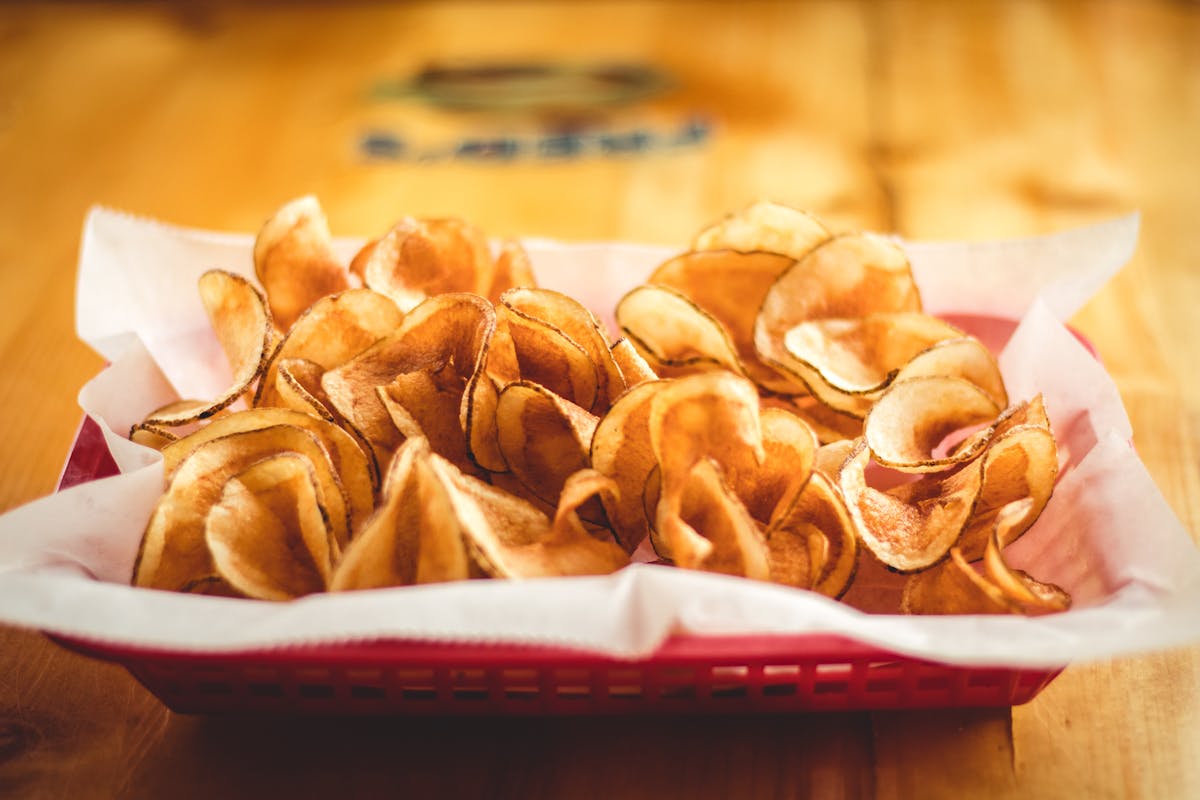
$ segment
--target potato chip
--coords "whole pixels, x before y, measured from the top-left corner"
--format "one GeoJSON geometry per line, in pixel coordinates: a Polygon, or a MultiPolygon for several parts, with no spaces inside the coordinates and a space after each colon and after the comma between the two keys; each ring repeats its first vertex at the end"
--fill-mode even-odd
{"type": "Polygon", "coordinates": [[[627,337],[622,337],[613,343],[610,349],[613,360],[617,365],[620,371],[623,385],[628,389],[645,382],[656,380],[659,376],[647,361],[637,350],[627,337]]]}
{"type": "Polygon", "coordinates": [[[235,402],[259,376],[264,368],[272,336],[271,315],[259,290],[242,277],[222,270],[210,270],[202,275],[199,281],[200,296],[233,375],[232,386],[207,404],[170,406],[148,416],[143,422],[152,426],[170,428],[208,418],[235,402]]]}
{"type": "Polygon", "coordinates": [[[818,444],[814,433],[802,419],[787,411],[767,408],[760,411],[759,422],[762,433],[763,458],[760,463],[749,460],[733,460],[724,470],[724,480],[746,507],[758,524],[765,527],[787,512],[796,501],[809,480],[818,444]]]}
{"type": "MultiPolygon", "coordinates": [[[[503,293],[498,304],[505,309],[523,317],[539,320],[560,332],[583,350],[591,361],[595,375],[595,396],[590,406],[582,406],[593,413],[602,413],[625,388],[621,372],[612,355],[608,336],[594,316],[585,306],[564,294],[549,289],[533,288],[515,288],[503,293]]],[[[517,357],[521,360],[522,353],[518,350],[517,357]]],[[[527,364],[529,357],[522,359],[527,364]]]]}
{"type": "Polygon", "coordinates": [[[704,458],[694,464],[683,481],[677,502],[669,503],[665,492],[658,505],[655,529],[673,564],[679,567],[767,580],[770,576],[769,553],[765,538],[745,507],[723,481],[720,468],[714,460],[704,458]]]}
{"type": "Polygon", "coordinates": [[[462,387],[459,415],[473,454],[480,463],[489,466],[480,456],[488,446],[487,442],[473,436],[478,419],[487,420],[487,408],[494,399],[495,389],[484,373],[489,344],[496,325],[495,313],[490,303],[476,294],[452,293],[431,297],[408,313],[398,329],[342,365],[326,372],[322,378],[322,386],[336,410],[367,438],[379,464],[388,463],[392,454],[403,438],[378,395],[378,387],[386,386],[403,374],[421,371],[439,371],[449,368],[462,387]]]}
{"type": "Polygon", "coordinates": [[[772,581],[815,591],[836,598],[844,593],[853,579],[858,564],[858,543],[853,522],[835,483],[823,473],[814,472],[795,501],[765,530],[772,581]]]}
{"type": "Polygon", "coordinates": [[[486,237],[478,228],[460,219],[418,219],[407,217],[400,221],[371,247],[360,263],[365,286],[388,297],[405,313],[428,298],[442,293],[465,292],[486,296],[493,283],[494,265],[486,237]]]}
{"type": "Polygon", "coordinates": [[[529,254],[519,241],[510,239],[502,242],[495,259],[494,270],[491,286],[487,293],[487,298],[494,303],[498,302],[503,293],[513,288],[522,287],[536,287],[537,283],[529,254]]]}
{"type": "Polygon", "coordinates": [[[1012,539],[1012,534],[1004,530],[1010,525],[1024,525],[1033,504],[1033,500],[1025,499],[1009,504],[996,515],[994,527],[989,537],[982,571],[977,571],[957,548],[951,549],[949,561],[935,568],[911,577],[905,586],[901,609],[906,614],[1023,614],[1032,615],[1063,611],[1070,607],[1070,596],[1059,587],[1037,581],[1022,571],[1010,568],[1002,558],[999,539],[1012,539]]]}
{"type": "Polygon", "coordinates": [[[627,553],[611,538],[593,535],[584,525],[578,514],[580,508],[593,503],[596,495],[603,495],[616,490],[611,481],[593,470],[582,470],[565,480],[553,522],[528,502],[508,494],[457,470],[448,462],[435,456],[432,464],[454,490],[450,495],[464,526],[467,543],[477,566],[485,575],[503,578],[528,578],[611,573],[630,563],[627,553]]]}
{"type": "Polygon", "coordinates": [[[540,384],[552,392],[588,411],[604,404],[605,389],[601,386],[602,376],[597,364],[585,348],[552,323],[524,311],[502,299],[496,309],[498,317],[511,340],[520,378],[540,384]]]}
{"type": "Polygon", "coordinates": [[[255,241],[253,255],[256,276],[265,290],[274,322],[283,330],[288,329],[301,313],[319,299],[350,288],[349,274],[333,252],[327,219],[315,196],[303,196],[284,205],[265,224],[255,241]]]}
{"type": "Polygon", "coordinates": [[[348,361],[399,327],[404,316],[389,298],[367,289],[353,289],[319,299],[303,312],[290,327],[271,357],[255,399],[255,405],[278,405],[274,392],[277,381],[274,374],[281,360],[301,358],[319,365],[324,370],[332,369],[348,361]]]}
{"type": "Polygon", "coordinates": [[[383,495],[379,509],[358,537],[352,542],[335,570],[331,583],[333,592],[460,580],[470,577],[470,563],[463,537],[463,525],[451,501],[450,492],[431,465],[432,454],[424,438],[412,437],[399,447],[385,477],[383,495]]]}
{"type": "Polygon", "coordinates": [[[330,525],[338,542],[345,542],[349,535],[346,501],[328,463],[325,449],[313,433],[293,425],[275,425],[251,430],[241,430],[209,439],[190,451],[170,476],[167,488],[151,514],[134,567],[132,584],[145,587],[176,590],[217,576],[205,539],[205,522],[210,509],[219,501],[226,482],[259,460],[286,452],[294,452],[308,458],[317,474],[318,502],[329,511],[330,525]]]}
{"type": "Polygon", "coordinates": [[[371,482],[367,457],[357,442],[341,428],[321,418],[287,409],[260,408],[237,412],[214,420],[203,428],[163,448],[163,472],[170,480],[188,457],[206,443],[231,434],[275,427],[296,427],[314,436],[316,447],[306,446],[302,452],[311,456],[327,496],[321,501],[329,511],[339,543],[343,543],[364,523],[374,507],[374,488],[371,482]]]}
{"type": "Polygon", "coordinates": [[[1025,501],[1026,516],[1019,519],[1012,517],[1007,520],[998,547],[1005,547],[1017,538],[1034,523],[1050,499],[1058,471],[1057,450],[1054,438],[1049,428],[1031,424],[1016,426],[993,438],[982,458],[982,483],[975,510],[957,545],[969,562],[984,556],[986,544],[1000,512],[1020,501],[1025,501]]]}
{"type": "MultiPolygon", "coordinates": [[[[500,450],[511,471],[532,494],[553,506],[557,505],[566,480],[571,474],[588,467],[588,454],[598,421],[595,416],[537,383],[522,381],[507,385],[500,393],[496,414],[500,450]]],[[[603,519],[603,514],[593,505],[588,518],[598,521],[603,519]]]]}
{"type": "Polygon", "coordinates": [[[926,376],[894,382],[879,398],[864,420],[864,435],[874,457],[880,464],[906,472],[930,472],[966,462],[978,455],[987,442],[985,438],[972,438],[970,446],[940,452],[939,448],[951,434],[995,420],[1002,410],[991,396],[974,384],[960,378],[926,376]]]}
{"type": "Polygon", "coordinates": [[[205,523],[205,539],[217,573],[229,584],[247,597],[268,600],[285,600],[325,590],[331,576],[333,564],[340,554],[330,528],[328,514],[319,502],[319,486],[310,461],[298,454],[284,453],[257,462],[228,480],[223,487],[220,499],[208,512],[205,523]]]}
{"type": "Polygon", "coordinates": [[[622,332],[657,373],[670,377],[717,369],[726,369],[736,373],[745,374],[735,347],[722,325],[679,291],[665,286],[646,284],[635,288],[621,298],[615,310],[616,322],[622,332]]]}
{"type": "Polygon", "coordinates": [[[908,572],[924,569],[944,558],[959,536],[974,508],[981,481],[980,461],[975,460],[954,471],[930,475],[884,490],[873,488],[867,484],[866,473],[871,453],[865,440],[859,440],[848,456],[839,473],[839,482],[849,513],[855,524],[860,541],[884,564],[897,571],[908,572]]]}
{"type": "Polygon", "coordinates": [[[674,512],[694,466],[702,461],[712,458],[725,470],[747,472],[760,465],[765,457],[757,391],[752,383],[729,372],[709,372],[670,381],[652,397],[648,423],[651,446],[662,473],[662,499],[674,512]]]}
{"type": "Polygon", "coordinates": [[[646,481],[652,471],[657,470],[657,462],[650,440],[649,423],[652,399],[668,382],[660,380],[642,382],[624,393],[599,420],[591,438],[589,457],[591,467],[615,481],[617,491],[612,495],[600,495],[617,540],[631,554],[646,537],[653,512],[647,515],[643,501],[646,481]]]}
{"type": "Polygon", "coordinates": [[[422,437],[427,440],[432,451],[448,459],[460,469],[473,473],[481,471],[470,459],[468,445],[459,412],[464,390],[463,381],[450,364],[438,369],[426,369],[398,375],[390,384],[376,389],[393,423],[405,438],[422,437]]]}
{"type": "MultiPolygon", "coordinates": [[[[782,375],[761,361],[754,344],[755,319],[766,293],[781,274],[795,263],[792,257],[770,252],[739,252],[727,249],[715,250],[698,250],[681,254],[659,265],[647,280],[646,284],[666,287],[685,296],[721,327],[737,355],[743,371],[765,390],[789,394],[803,393],[807,390],[798,380],[782,375]]],[[[654,323],[648,318],[640,327],[649,327],[654,323]]],[[[647,314],[652,318],[653,310],[648,308],[647,314]]]]}
{"type": "Polygon", "coordinates": [[[830,234],[821,221],[809,213],[766,200],[760,200],[704,229],[693,238],[692,250],[720,250],[727,249],[745,252],[760,251],[785,255],[794,259],[801,258],[817,245],[830,238],[830,234]]]}

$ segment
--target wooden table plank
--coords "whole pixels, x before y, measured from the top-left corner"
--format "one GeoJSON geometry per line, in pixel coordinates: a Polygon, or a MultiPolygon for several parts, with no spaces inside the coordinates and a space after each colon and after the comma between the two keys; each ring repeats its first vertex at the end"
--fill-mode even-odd
{"type": "MultiPolygon", "coordinates": [[[[50,492],[77,422],[75,392],[101,364],[73,335],[73,266],[83,214],[95,201],[197,227],[248,231],[291,195],[318,192],[339,234],[376,234],[402,213],[464,215],[496,234],[682,243],[698,226],[761,195],[813,209],[839,227],[889,229],[917,238],[992,238],[1053,230],[1140,209],[1144,228],[1136,258],[1074,321],[1096,344],[1127,402],[1139,454],[1193,537],[1200,529],[1200,385],[1196,364],[1200,175],[1200,9],[1175,3],[591,3],[456,3],[344,8],[212,5],[5,5],[0,16],[0,292],[11,310],[0,316],[0,443],[0,510],[50,492]],[[679,87],[647,112],[614,114],[611,125],[670,126],[695,113],[715,124],[704,146],[627,157],[491,162],[365,159],[359,141],[369,130],[401,131],[423,146],[469,130],[531,130],[528,122],[448,117],[410,103],[369,101],[371,87],[437,59],[514,58],[651,62],[677,76],[679,87]]],[[[1200,647],[1069,669],[1032,703],[1015,710],[720,719],[487,721],[479,722],[209,720],[172,716],[122,671],[61,650],[29,632],[1,629],[0,639],[0,794],[16,796],[163,796],[367,793],[406,787],[417,794],[522,796],[1181,797],[1200,793],[1200,647]]]]}

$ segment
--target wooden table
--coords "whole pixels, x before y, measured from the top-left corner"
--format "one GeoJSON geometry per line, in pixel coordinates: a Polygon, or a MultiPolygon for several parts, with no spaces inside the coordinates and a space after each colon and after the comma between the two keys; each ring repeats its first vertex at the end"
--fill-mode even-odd
{"type": "MultiPolygon", "coordinates": [[[[465,215],[495,234],[681,243],[699,226],[762,195],[812,209],[838,226],[893,230],[914,238],[988,238],[1044,232],[1141,210],[1144,226],[1136,258],[1073,321],[1098,347],[1133,417],[1136,448],[1192,535],[1200,533],[1200,393],[1195,305],[1200,299],[1200,7],[1176,3],[894,3],[714,4],[620,2],[578,5],[481,3],[245,8],[217,4],[41,6],[5,5],[0,12],[0,362],[0,510],[51,492],[79,419],[74,395],[102,362],[73,336],[72,304],[80,225],[88,205],[100,203],[197,227],[247,231],[289,197],[312,191],[321,197],[336,233],[378,233],[402,213],[465,215]],[[538,114],[448,112],[388,90],[426,65],[535,60],[566,67],[616,62],[649,65],[673,77],[671,91],[631,107],[542,109],[538,114]],[[613,141],[543,142],[551,122],[574,135],[602,126],[613,141]]],[[[120,669],[65,652],[35,633],[3,628],[0,632],[0,796],[340,796],[344,793],[523,797],[1195,797],[1200,789],[1200,647],[1070,668],[1034,702],[1010,710],[700,719],[413,721],[228,720],[172,716],[120,669]]]]}

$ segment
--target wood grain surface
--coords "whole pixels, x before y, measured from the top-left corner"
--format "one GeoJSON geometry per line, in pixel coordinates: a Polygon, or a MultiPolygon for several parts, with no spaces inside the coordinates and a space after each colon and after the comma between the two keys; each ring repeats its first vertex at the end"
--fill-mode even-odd
{"type": "MultiPolygon", "coordinates": [[[[404,213],[462,215],[497,234],[682,243],[700,225],[763,195],[816,211],[837,226],[891,230],[913,238],[990,238],[1046,232],[1140,210],[1144,223],[1136,257],[1073,321],[1095,344],[1121,390],[1146,467],[1193,536],[1200,534],[1200,378],[1196,369],[1200,286],[1200,5],[1163,2],[1055,3],[451,3],[360,6],[183,4],[4,4],[0,15],[0,511],[51,492],[79,421],[76,393],[102,361],[73,335],[74,272],[83,214],[95,202],[195,227],[252,232],[283,201],[308,191],[319,195],[338,234],[372,235],[404,213]],[[670,91],[638,106],[518,115],[443,111],[409,98],[382,98],[378,89],[430,65],[535,61],[572,65],[623,62],[650,65],[673,77],[670,91]],[[535,145],[549,114],[558,125],[652,132],[661,144],[632,152],[478,157],[454,150],[464,137],[504,135],[535,145]],[[696,141],[675,141],[689,119],[706,126],[696,141]],[[363,143],[381,136],[392,149],[382,154],[363,143]]],[[[323,796],[578,797],[1180,798],[1200,796],[1200,647],[1070,668],[1031,704],[1010,710],[730,718],[476,721],[207,719],[170,715],[123,670],[64,651],[32,632],[0,627],[0,797],[319,797],[323,796]]]]}

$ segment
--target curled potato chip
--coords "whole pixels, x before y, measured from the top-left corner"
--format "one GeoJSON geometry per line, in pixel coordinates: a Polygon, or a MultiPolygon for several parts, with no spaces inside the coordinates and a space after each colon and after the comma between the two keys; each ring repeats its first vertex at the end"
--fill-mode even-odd
{"type": "Polygon", "coordinates": [[[450,494],[463,523],[467,544],[477,567],[487,576],[505,578],[528,578],[611,573],[630,563],[627,553],[611,538],[593,535],[584,525],[578,514],[580,508],[593,502],[593,497],[615,490],[610,480],[592,470],[583,470],[569,477],[564,484],[553,522],[529,503],[463,473],[435,455],[434,467],[455,490],[450,494]]]}
{"type": "Polygon", "coordinates": [[[377,389],[393,382],[399,375],[421,371],[440,371],[449,367],[462,385],[459,415],[474,456],[483,466],[490,466],[499,456],[487,463],[488,442],[478,436],[477,424],[486,420],[496,391],[484,372],[490,342],[496,326],[495,313],[490,303],[480,296],[466,293],[450,293],[431,297],[409,312],[398,329],[342,365],[328,371],[322,377],[321,384],[335,409],[367,439],[379,463],[386,463],[403,438],[379,397],[377,389]]]}
{"type": "Polygon", "coordinates": [[[196,450],[208,442],[231,434],[276,427],[293,427],[309,433],[316,447],[305,445],[302,451],[313,460],[326,495],[321,503],[328,509],[338,542],[344,544],[371,514],[374,504],[374,493],[367,457],[356,440],[339,427],[324,419],[300,412],[278,408],[261,408],[241,411],[215,419],[201,429],[162,448],[164,473],[170,479],[196,450]]]}
{"type": "Polygon", "coordinates": [[[780,254],[796,259],[803,257],[814,247],[830,237],[830,233],[821,221],[809,213],[770,201],[760,200],[705,228],[693,238],[693,250],[714,250],[729,249],[744,252],[759,251],[780,254]]]}
{"type": "Polygon", "coordinates": [[[451,500],[450,491],[432,466],[432,455],[427,443],[421,436],[407,439],[397,450],[384,479],[383,497],[379,508],[368,524],[347,549],[333,575],[330,589],[337,591],[377,588],[468,579],[471,575],[470,562],[463,536],[463,523],[451,500]]]}
{"type": "Polygon", "coordinates": [[[1013,538],[1005,528],[1024,525],[1034,501],[1027,498],[1007,505],[998,512],[987,546],[982,572],[975,569],[957,548],[950,550],[950,560],[935,568],[911,577],[905,585],[901,608],[902,612],[913,614],[1005,614],[1012,613],[1032,615],[1063,611],[1070,607],[1070,596],[1059,587],[1037,581],[1022,571],[1010,568],[1003,560],[999,540],[1013,538]]]}
{"type": "Polygon", "coordinates": [[[679,567],[768,580],[770,575],[770,562],[767,542],[748,511],[722,479],[720,467],[713,460],[705,458],[695,463],[690,470],[676,503],[668,503],[665,493],[657,508],[656,530],[673,563],[679,567]]]}
{"type": "Polygon", "coordinates": [[[727,369],[736,373],[745,374],[735,347],[721,324],[682,293],[669,287],[644,283],[623,296],[616,307],[615,316],[619,328],[658,373],[673,376],[715,369],[727,369]]]}
{"type": "MultiPolygon", "coordinates": [[[[533,495],[552,505],[557,505],[565,482],[570,475],[588,467],[588,454],[598,421],[595,416],[537,383],[522,381],[507,385],[500,393],[496,413],[498,437],[501,452],[510,470],[533,495]]],[[[587,515],[589,519],[603,520],[603,513],[593,505],[587,515]]]]}
{"type": "Polygon", "coordinates": [[[260,291],[242,277],[222,270],[210,270],[202,275],[199,281],[200,295],[218,340],[228,360],[233,376],[232,385],[211,402],[194,405],[190,403],[166,407],[148,416],[143,423],[158,427],[174,427],[205,419],[235,402],[259,376],[264,368],[272,336],[271,315],[260,291]]]}
{"type": "Polygon", "coordinates": [[[927,568],[942,559],[956,542],[974,508],[981,481],[980,461],[973,461],[952,472],[924,476],[919,479],[883,490],[868,486],[866,472],[871,453],[865,440],[859,440],[847,457],[839,473],[839,484],[860,540],[884,565],[902,572],[910,572],[927,568]]]}
{"type": "Polygon", "coordinates": [[[641,382],[625,392],[599,420],[591,438],[589,458],[591,467],[615,481],[617,491],[611,495],[601,495],[608,519],[618,540],[627,552],[633,552],[649,533],[650,518],[643,503],[644,490],[648,478],[658,465],[650,440],[649,422],[652,399],[668,382],[660,380],[641,382]]]}
{"type": "Polygon", "coordinates": [[[625,388],[621,372],[612,355],[608,336],[594,316],[585,306],[567,295],[548,289],[518,287],[505,292],[500,299],[500,305],[514,314],[541,321],[559,332],[582,349],[591,361],[595,376],[595,396],[590,406],[582,406],[594,413],[602,413],[625,388]]]}
{"type": "Polygon", "coordinates": [[[519,241],[510,239],[502,242],[495,259],[494,272],[490,289],[487,293],[487,298],[494,303],[498,302],[503,293],[513,288],[522,287],[536,287],[537,283],[532,264],[528,253],[519,241]]]}
{"type": "MultiPolygon", "coordinates": [[[[864,416],[884,389],[918,358],[946,339],[962,339],[961,331],[931,316],[915,312],[881,312],[853,318],[828,318],[803,322],[784,334],[784,352],[778,353],[778,363],[803,381],[813,394],[831,408],[859,417],[864,416]]],[[[926,366],[925,375],[932,366],[953,367],[944,360],[926,366]]],[[[955,369],[944,374],[955,374],[955,369]]]]}
{"type": "Polygon", "coordinates": [[[659,375],[633,345],[628,338],[622,337],[613,343],[610,349],[613,359],[620,371],[623,384],[626,390],[639,384],[657,379],[659,375]]]}
{"type": "Polygon", "coordinates": [[[840,597],[851,584],[858,564],[858,543],[853,522],[835,483],[823,473],[814,471],[797,500],[765,530],[769,553],[771,581],[813,590],[834,598],[840,597]]]}
{"type": "Polygon", "coordinates": [[[982,458],[982,483],[975,510],[957,545],[969,562],[984,556],[986,544],[1000,513],[1008,508],[1010,516],[1003,527],[999,547],[1006,546],[1017,538],[1034,523],[1050,499],[1058,472],[1057,451],[1054,437],[1048,428],[1033,424],[1014,426],[992,439],[982,458]],[[1025,515],[1019,518],[1015,516],[1014,503],[1022,502],[1025,515]]]}
{"type": "Polygon", "coordinates": [[[345,500],[340,486],[329,466],[325,449],[313,433],[293,425],[275,425],[267,427],[232,432],[206,440],[189,452],[170,476],[167,488],[151,514],[134,567],[132,583],[137,586],[176,590],[213,578],[218,579],[205,539],[205,522],[210,509],[219,501],[226,481],[261,459],[287,452],[299,453],[311,462],[317,477],[319,503],[329,510],[330,525],[338,542],[345,542],[349,534],[345,500]]]}
{"type": "MultiPolygon", "coordinates": [[[[647,280],[647,284],[663,286],[686,297],[723,329],[745,373],[766,390],[789,394],[805,393],[806,389],[798,380],[781,374],[761,361],[754,344],[755,319],[766,293],[779,276],[795,262],[793,258],[773,252],[740,252],[730,249],[697,250],[679,255],[659,265],[647,280]]],[[[643,327],[653,326],[653,309],[645,309],[643,327]]]]}
{"type": "Polygon", "coordinates": [[[809,480],[818,444],[812,429],[799,417],[781,409],[768,408],[760,410],[759,421],[762,433],[763,460],[757,463],[747,460],[733,460],[723,473],[726,482],[760,525],[766,526],[787,512],[796,501],[809,480]]]}
{"type": "Polygon", "coordinates": [[[471,461],[466,436],[461,423],[459,410],[464,392],[464,383],[449,364],[439,369],[426,369],[398,375],[390,384],[376,388],[381,400],[397,429],[406,438],[419,436],[427,440],[432,451],[448,459],[459,468],[469,472],[478,472],[480,468],[471,461]]]}
{"type": "Polygon", "coordinates": [[[503,298],[495,310],[512,344],[520,379],[541,384],[552,392],[584,409],[590,410],[606,404],[607,389],[600,384],[605,378],[587,349],[554,324],[530,313],[503,298]]]}
{"type": "Polygon", "coordinates": [[[727,372],[709,372],[677,379],[666,384],[652,397],[648,425],[651,446],[662,474],[662,499],[673,512],[696,463],[712,458],[726,471],[752,471],[765,458],[757,390],[748,380],[727,372]]]}
{"type": "Polygon", "coordinates": [[[287,359],[302,359],[319,365],[323,370],[332,369],[348,361],[397,328],[402,323],[403,315],[391,300],[382,295],[367,289],[351,289],[346,291],[319,299],[303,312],[289,328],[271,357],[255,398],[255,405],[275,405],[278,401],[273,393],[277,385],[275,374],[280,362],[287,359]]]}
{"type": "Polygon", "coordinates": [[[460,219],[418,219],[407,217],[400,221],[370,248],[360,263],[364,282],[367,287],[388,297],[403,311],[407,312],[428,298],[441,293],[466,292],[486,296],[492,286],[494,265],[486,238],[478,228],[460,219]]]}
{"type": "Polygon", "coordinates": [[[248,597],[267,600],[284,600],[326,590],[339,551],[331,531],[328,515],[319,500],[320,488],[310,462],[298,454],[284,453],[258,461],[227,481],[217,502],[208,512],[205,522],[205,539],[218,575],[234,588],[248,597]]]}
{"type": "Polygon", "coordinates": [[[988,441],[984,438],[974,438],[969,446],[956,448],[943,454],[936,452],[951,434],[995,420],[1002,410],[991,396],[974,384],[960,378],[926,376],[894,382],[879,398],[864,420],[864,435],[873,455],[880,464],[906,472],[931,472],[968,461],[978,455],[988,441]]]}
{"type": "Polygon", "coordinates": [[[265,290],[275,323],[286,331],[304,310],[321,298],[350,288],[349,275],[332,250],[330,233],[326,217],[315,196],[303,196],[284,205],[264,225],[255,241],[253,255],[256,276],[265,290]]]}

